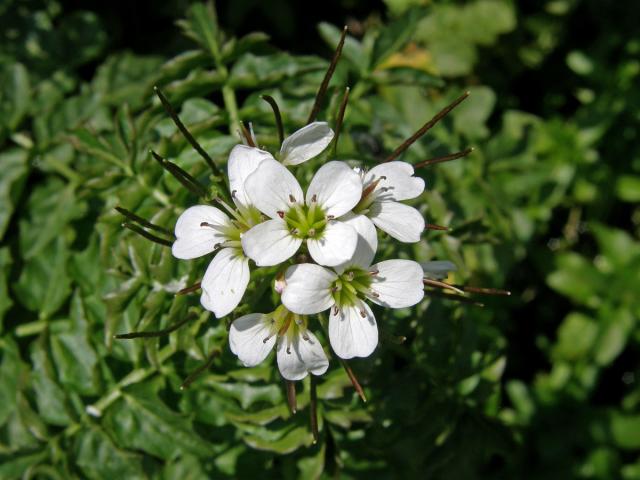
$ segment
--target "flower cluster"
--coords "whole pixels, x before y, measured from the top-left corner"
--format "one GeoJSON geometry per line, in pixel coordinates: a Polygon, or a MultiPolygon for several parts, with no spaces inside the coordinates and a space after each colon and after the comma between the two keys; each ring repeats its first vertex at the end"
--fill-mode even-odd
{"type": "Polygon", "coordinates": [[[281,297],[281,304],[272,313],[254,313],[237,318],[231,325],[229,337],[230,348],[246,366],[255,366],[264,360],[275,345],[279,370],[284,378],[291,381],[303,379],[309,372],[319,376],[328,369],[328,359],[320,342],[310,329],[308,315],[329,311],[328,335],[332,350],[342,359],[370,356],[378,344],[378,330],[375,317],[367,302],[390,308],[412,307],[423,299],[425,270],[418,262],[402,259],[374,262],[378,245],[377,229],[402,242],[418,242],[426,226],[419,211],[401,202],[418,197],[425,190],[424,180],[415,176],[412,165],[397,161],[383,163],[367,171],[340,161],[326,161],[315,173],[305,191],[290,168],[316,157],[331,143],[334,133],[325,122],[312,122],[283,141],[280,152],[276,156],[256,147],[238,144],[231,152],[227,164],[229,184],[233,205],[216,198],[218,206],[199,205],[188,208],[177,221],[172,252],[176,258],[191,259],[215,253],[201,281],[201,304],[219,318],[230,314],[240,303],[249,283],[251,260],[258,267],[281,266],[273,284],[281,297]]]}

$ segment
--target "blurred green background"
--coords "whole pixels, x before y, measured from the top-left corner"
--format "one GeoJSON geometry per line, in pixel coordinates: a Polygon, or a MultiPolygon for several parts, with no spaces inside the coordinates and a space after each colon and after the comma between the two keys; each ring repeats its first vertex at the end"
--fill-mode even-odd
{"type": "MultiPolygon", "coordinates": [[[[640,208],[640,35],[637,2],[588,0],[508,1],[339,0],[311,2],[244,0],[217,3],[217,21],[212,9],[182,0],[95,3],[77,1],[1,0],[0,15],[0,479],[135,478],[550,478],[640,479],[640,208]],[[416,203],[429,222],[450,226],[451,232],[426,232],[421,244],[399,247],[383,240],[380,255],[453,261],[458,267],[450,281],[510,289],[512,297],[483,297],[484,308],[430,295],[416,310],[376,312],[382,333],[380,347],[371,358],[350,362],[370,400],[361,404],[336,359],[319,384],[321,440],[312,446],[308,423],[308,380],[298,386],[299,413],[291,417],[273,361],[244,370],[225,346],[226,325],[203,312],[196,297],[173,297],[179,282],[198,282],[207,262],[177,262],[169,251],[122,230],[116,204],[170,228],[181,211],[198,201],[147,156],[151,147],[208,184],[214,181],[154,98],[152,85],[160,85],[204,147],[221,165],[236,142],[234,120],[252,121],[260,142],[273,150],[278,146],[271,111],[258,95],[268,92],[279,101],[288,133],[304,124],[343,24],[351,30],[320,118],[333,123],[344,86],[352,87],[338,157],[374,164],[466,88],[472,96],[401,157],[410,163],[474,146],[472,157],[418,171],[427,181],[427,193],[416,203]],[[185,316],[195,311],[197,320],[167,338],[138,341],[113,341],[113,333],[164,328],[185,316]],[[179,384],[217,347],[223,352],[191,387],[181,392],[179,384]]],[[[258,310],[274,300],[255,271],[248,302],[237,314],[258,310]]]]}

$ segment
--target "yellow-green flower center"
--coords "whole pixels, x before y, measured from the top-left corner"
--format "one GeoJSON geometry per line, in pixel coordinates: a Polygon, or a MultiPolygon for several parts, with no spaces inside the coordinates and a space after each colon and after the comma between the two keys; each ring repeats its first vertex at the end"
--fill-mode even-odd
{"type": "Polygon", "coordinates": [[[359,267],[354,266],[345,271],[335,280],[331,286],[332,295],[336,305],[341,307],[346,306],[352,306],[356,304],[358,298],[364,298],[369,293],[372,282],[372,273],[359,267]]]}
{"type": "Polygon", "coordinates": [[[314,239],[321,238],[328,220],[326,215],[322,208],[315,202],[311,202],[310,206],[295,204],[284,214],[284,219],[291,233],[295,237],[305,239],[309,238],[314,239]]]}

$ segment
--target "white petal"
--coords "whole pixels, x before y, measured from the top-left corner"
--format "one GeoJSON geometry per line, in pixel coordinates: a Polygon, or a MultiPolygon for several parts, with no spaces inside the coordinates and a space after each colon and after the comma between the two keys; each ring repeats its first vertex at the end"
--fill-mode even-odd
{"type": "Polygon", "coordinates": [[[297,165],[313,158],[321,153],[329,144],[333,138],[334,133],[326,122],[314,122],[298,130],[284,140],[280,152],[281,156],[280,159],[284,165],[297,165]]]}
{"type": "Polygon", "coordinates": [[[371,290],[379,295],[378,297],[373,296],[369,296],[370,300],[380,305],[392,308],[400,308],[409,307],[414,305],[421,301],[424,295],[423,284],[423,270],[419,263],[409,260],[403,260],[399,259],[384,261],[373,265],[372,269],[376,269],[378,273],[372,277],[372,281],[371,290]]]}
{"type": "Polygon", "coordinates": [[[262,162],[269,159],[274,160],[271,154],[260,149],[243,145],[236,145],[230,153],[227,167],[229,180],[230,188],[233,193],[234,201],[243,206],[247,206],[250,202],[245,190],[245,182],[251,173],[253,173],[262,162]]]}
{"type": "Polygon", "coordinates": [[[347,359],[355,357],[368,357],[375,349],[378,342],[378,330],[375,318],[369,306],[363,301],[359,305],[342,308],[338,310],[337,315],[334,314],[335,309],[332,309],[329,320],[329,337],[331,345],[336,354],[343,359],[347,359]]]}
{"type": "Polygon", "coordinates": [[[370,219],[364,215],[349,213],[340,218],[341,222],[354,228],[358,234],[358,238],[356,248],[351,259],[333,268],[339,273],[341,273],[349,267],[354,265],[366,269],[371,265],[377,249],[378,244],[376,228],[370,219]]]}
{"type": "Polygon", "coordinates": [[[425,183],[423,179],[418,177],[413,177],[414,171],[413,166],[405,162],[395,161],[381,164],[370,170],[365,176],[364,184],[365,186],[369,184],[382,176],[387,177],[378,183],[376,190],[386,187],[388,190],[382,194],[384,198],[392,199],[397,201],[411,199],[417,197],[424,191],[425,183]]]}
{"type": "Polygon", "coordinates": [[[234,310],[240,302],[246,290],[250,278],[248,260],[242,253],[240,249],[230,248],[224,248],[217,254],[209,265],[201,282],[202,288],[201,304],[208,310],[213,312],[217,318],[223,317],[234,310]]]}
{"type": "Polygon", "coordinates": [[[292,199],[297,202],[303,203],[303,192],[298,182],[290,171],[280,163],[274,160],[267,160],[260,163],[257,169],[249,176],[245,182],[245,191],[251,203],[262,212],[272,218],[278,218],[278,211],[287,211],[292,204],[292,199]]]}
{"type": "Polygon", "coordinates": [[[302,243],[301,239],[292,236],[285,222],[280,219],[272,219],[259,224],[255,226],[243,234],[241,238],[242,246],[244,251],[247,256],[254,260],[257,266],[271,266],[279,264],[285,261],[295,254],[302,243]]]}
{"type": "Polygon", "coordinates": [[[288,268],[285,275],[285,279],[286,285],[281,298],[282,303],[292,312],[300,314],[313,314],[321,312],[331,307],[334,302],[330,292],[331,284],[338,278],[333,272],[323,267],[313,264],[298,264],[288,268]]]}
{"type": "Polygon", "coordinates": [[[321,206],[327,215],[338,217],[346,213],[356,206],[360,199],[362,194],[362,181],[359,175],[351,168],[346,163],[338,161],[332,161],[323,165],[315,174],[309,186],[306,196],[306,204],[310,205],[313,197],[315,196],[319,206],[321,206]]]}
{"type": "Polygon", "coordinates": [[[207,226],[202,226],[202,222],[218,227],[224,227],[230,225],[229,217],[222,211],[212,206],[198,205],[189,208],[180,215],[176,224],[175,230],[176,240],[172,247],[172,253],[176,258],[185,259],[193,259],[204,255],[213,251],[216,244],[224,242],[226,238],[218,229],[207,226]]]}
{"type": "Polygon", "coordinates": [[[425,227],[425,221],[421,214],[414,208],[398,202],[392,201],[375,201],[370,207],[368,215],[376,226],[397,240],[410,243],[418,242],[425,227]]]}
{"type": "Polygon", "coordinates": [[[449,261],[427,261],[425,262],[420,262],[420,264],[423,269],[425,276],[437,279],[442,279],[447,277],[450,271],[456,271],[457,269],[456,265],[449,261]]]}
{"type": "Polygon", "coordinates": [[[243,316],[233,321],[229,333],[229,343],[231,351],[238,356],[240,360],[245,366],[250,367],[256,366],[264,360],[275,345],[277,335],[272,335],[270,319],[265,315],[256,313],[243,316]]]}
{"type": "Polygon", "coordinates": [[[280,372],[284,378],[291,381],[300,380],[306,377],[309,371],[315,375],[321,375],[327,370],[329,362],[320,343],[313,333],[307,331],[308,340],[304,340],[300,335],[295,334],[291,340],[286,336],[282,337],[278,340],[277,353],[277,361],[280,372]]]}
{"type": "Polygon", "coordinates": [[[333,266],[341,264],[351,259],[355,251],[358,239],[358,234],[354,228],[340,221],[328,221],[319,239],[307,239],[307,245],[310,255],[318,264],[328,266],[333,266]]]}

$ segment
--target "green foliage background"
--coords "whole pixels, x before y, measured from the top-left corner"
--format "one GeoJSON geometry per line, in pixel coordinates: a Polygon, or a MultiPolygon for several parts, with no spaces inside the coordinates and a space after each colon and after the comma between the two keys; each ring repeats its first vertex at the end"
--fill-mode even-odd
{"type": "MultiPolygon", "coordinates": [[[[554,0],[522,3],[503,0],[444,1],[388,0],[383,4],[342,0],[312,9],[319,25],[301,24],[298,2],[236,2],[219,5],[220,21],[205,6],[179,1],[91,8],[40,0],[4,0],[0,10],[0,478],[433,478],[640,478],[640,329],[640,275],[639,34],[632,1],[554,0]],[[376,312],[382,333],[381,346],[371,358],[351,362],[371,401],[361,404],[337,360],[319,383],[321,441],[312,446],[308,425],[308,382],[298,386],[300,413],[290,416],[273,362],[244,370],[226,347],[226,324],[202,312],[196,296],[174,298],[178,280],[198,282],[207,262],[178,262],[164,249],[122,230],[116,204],[170,228],[182,210],[198,201],[148,157],[152,147],[215,189],[215,180],[165,115],[151,88],[160,85],[204,147],[221,166],[237,138],[232,127],[237,119],[252,121],[261,143],[273,150],[278,144],[270,108],[258,96],[267,92],[279,100],[288,133],[304,124],[329,58],[345,21],[353,27],[320,118],[333,122],[343,87],[352,86],[338,157],[374,164],[466,88],[472,96],[402,157],[411,162],[475,146],[473,157],[418,172],[427,180],[427,192],[416,204],[430,222],[452,226],[450,233],[427,232],[420,244],[399,248],[383,241],[382,255],[451,260],[459,267],[452,281],[512,289],[512,298],[486,298],[484,309],[435,297],[410,311],[376,312]],[[168,338],[139,341],[113,341],[114,333],[162,328],[184,318],[190,310],[198,319],[168,338]],[[208,371],[184,392],[178,386],[216,348],[222,352],[208,371]],[[397,334],[408,337],[402,346],[393,340],[397,334]]],[[[238,314],[268,306],[272,297],[255,271],[247,306],[238,314]]]]}

